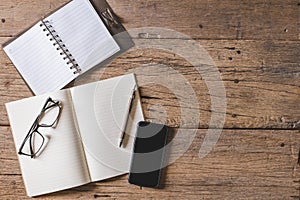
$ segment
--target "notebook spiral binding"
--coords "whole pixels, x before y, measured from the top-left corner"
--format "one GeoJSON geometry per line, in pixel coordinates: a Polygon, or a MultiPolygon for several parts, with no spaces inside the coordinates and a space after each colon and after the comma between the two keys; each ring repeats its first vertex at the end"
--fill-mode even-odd
{"type": "Polygon", "coordinates": [[[78,74],[82,71],[81,70],[78,64],[75,59],[69,51],[65,44],[64,44],[62,40],[58,34],[49,21],[46,21],[42,20],[42,22],[40,25],[40,27],[42,27],[44,32],[47,32],[46,36],[51,38],[49,39],[52,43],[53,41],[53,46],[55,47],[57,46],[56,50],[61,52],[59,52],[61,56],[64,56],[63,59],[68,61],[65,63],[68,65],[73,72],[74,74],[78,74]]]}

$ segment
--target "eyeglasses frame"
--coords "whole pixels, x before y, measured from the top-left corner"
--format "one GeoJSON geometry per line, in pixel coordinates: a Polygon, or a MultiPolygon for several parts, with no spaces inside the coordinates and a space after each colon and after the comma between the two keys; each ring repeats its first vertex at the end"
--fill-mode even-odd
{"type": "Polygon", "coordinates": [[[62,109],[62,106],[60,101],[54,101],[50,96],[46,101],[40,113],[35,120],[32,125],[19,148],[18,154],[21,155],[30,156],[31,158],[35,158],[38,153],[39,153],[43,146],[45,141],[45,139],[44,137],[38,130],[40,127],[47,128],[53,127],[52,128],[56,127],[60,117],[62,109]],[[49,125],[45,124],[39,124],[40,119],[41,119],[46,112],[46,111],[51,109],[52,108],[57,106],[59,109],[57,117],[53,123],[49,125]],[[35,132],[40,135],[42,139],[42,143],[40,147],[37,151],[34,152],[32,143],[33,144],[32,139],[33,141],[33,136],[35,132]],[[29,139],[30,150],[30,154],[25,153],[22,151],[28,139],[29,139]],[[47,105],[50,103],[51,103],[49,106],[47,105]]]}

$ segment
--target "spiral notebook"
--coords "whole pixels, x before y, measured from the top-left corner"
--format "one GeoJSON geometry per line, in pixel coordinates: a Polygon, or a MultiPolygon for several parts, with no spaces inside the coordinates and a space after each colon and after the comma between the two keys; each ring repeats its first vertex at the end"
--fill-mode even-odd
{"type": "Polygon", "coordinates": [[[90,1],[86,0],[73,0],[52,14],[37,23],[26,32],[3,48],[6,53],[29,86],[33,92],[37,95],[58,90],[65,86],[81,74],[89,70],[96,65],[109,58],[121,49],[108,30],[90,1]]]}

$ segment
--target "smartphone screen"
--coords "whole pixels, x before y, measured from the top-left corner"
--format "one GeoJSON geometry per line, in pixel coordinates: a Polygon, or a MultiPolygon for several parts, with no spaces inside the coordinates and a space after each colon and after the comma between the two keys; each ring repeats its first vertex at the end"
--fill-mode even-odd
{"type": "Polygon", "coordinates": [[[131,167],[129,175],[129,183],[145,187],[159,187],[160,179],[163,165],[165,148],[167,141],[168,128],[164,125],[145,122],[139,122],[138,124],[136,136],[133,153],[131,161],[131,167]]]}

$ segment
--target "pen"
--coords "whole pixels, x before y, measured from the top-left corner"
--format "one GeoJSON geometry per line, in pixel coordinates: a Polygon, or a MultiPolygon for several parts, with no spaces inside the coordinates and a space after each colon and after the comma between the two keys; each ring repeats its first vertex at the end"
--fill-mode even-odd
{"type": "Polygon", "coordinates": [[[125,124],[122,130],[122,132],[121,136],[119,140],[119,147],[121,147],[123,143],[125,135],[125,133],[127,126],[130,114],[132,110],[134,103],[136,89],[136,85],[132,91],[132,93],[130,101],[130,106],[127,113],[126,118],[125,124]]]}

